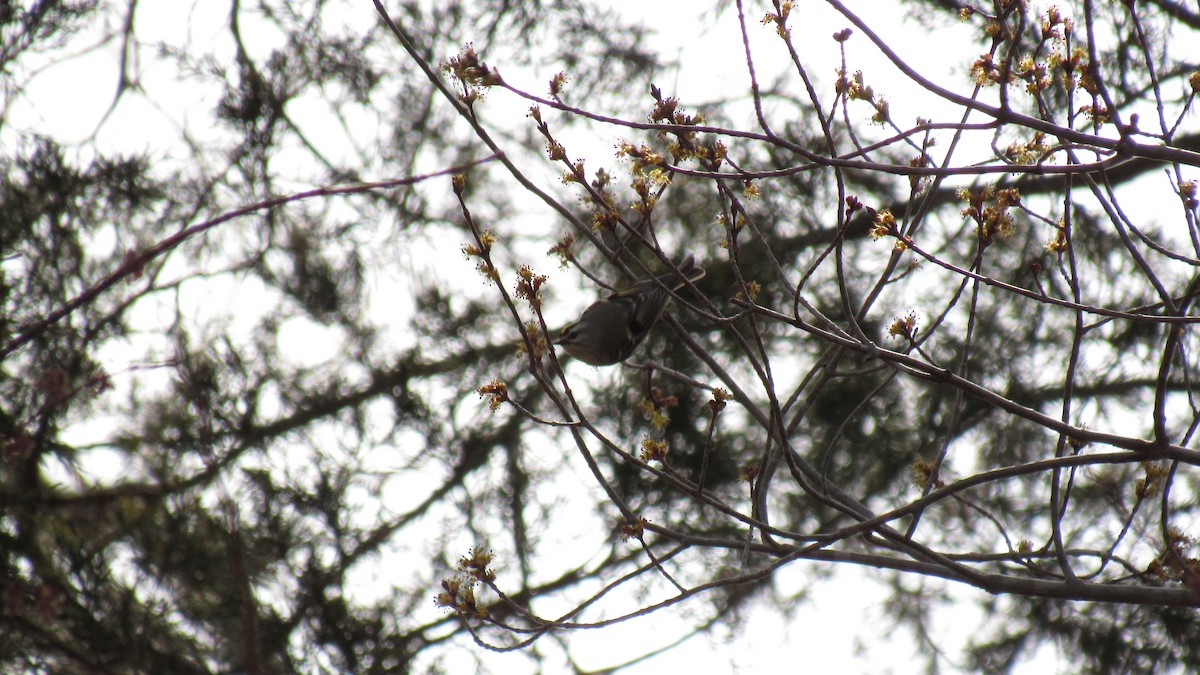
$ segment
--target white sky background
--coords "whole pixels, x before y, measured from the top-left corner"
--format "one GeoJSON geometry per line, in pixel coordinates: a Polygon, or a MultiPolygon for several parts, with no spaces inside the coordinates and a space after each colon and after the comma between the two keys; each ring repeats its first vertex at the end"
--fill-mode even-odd
{"type": "MultiPolygon", "coordinates": [[[[810,599],[786,622],[774,610],[748,611],[736,635],[722,639],[723,629],[691,639],[679,647],[624,671],[644,675],[672,672],[859,672],[903,674],[921,672],[927,647],[906,631],[895,632],[879,601],[888,592],[875,572],[840,564],[832,576],[809,588],[810,599]]],[[[166,161],[187,156],[164,145],[178,138],[177,124],[197,128],[197,121],[210,117],[214,101],[210,93],[185,88],[169,99],[155,98],[173,109],[152,108],[143,97],[126,97],[108,120],[99,125],[116,88],[116,45],[107,45],[45,73],[29,91],[26,101],[17,105],[0,143],[11,145],[13,128],[36,129],[65,143],[82,141],[97,131],[97,145],[133,153],[148,150],[166,161]]],[[[718,19],[696,15],[695,0],[658,0],[638,2],[613,1],[627,17],[641,16],[647,24],[660,27],[658,44],[664,55],[685,64],[677,80],[654,82],[693,112],[704,101],[748,89],[741,35],[732,8],[718,19]],[[677,36],[687,36],[674,47],[663,47],[677,36]]],[[[935,36],[903,19],[898,3],[862,0],[848,3],[913,67],[950,89],[969,93],[967,69],[979,50],[970,41],[972,29],[952,27],[935,36]]],[[[579,668],[601,670],[663,645],[681,630],[677,614],[686,604],[616,626],[571,634],[570,640],[579,668]]],[[[219,49],[225,37],[228,4],[203,0],[192,3],[159,1],[139,3],[138,28],[176,43],[219,49]]],[[[860,33],[847,43],[851,70],[863,70],[870,85],[890,100],[893,119],[903,126],[919,115],[945,121],[950,107],[930,108],[935,98],[909,88],[860,33]]],[[[821,93],[827,106],[839,54],[831,34],[850,25],[819,2],[798,2],[791,24],[815,40],[796,40],[809,73],[825,86],[821,93]]],[[[935,612],[932,639],[956,662],[955,654],[980,625],[975,603],[982,591],[913,577],[906,584],[928,583],[934,594],[948,593],[956,599],[952,611],[935,612]]],[[[787,60],[772,29],[759,23],[768,3],[747,2],[747,16],[758,67],[787,60]]],[[[613,167],[613,137],[568,136],[567,145],[572,155],[589,157],[588,168],[613,167]]],[[[523,119],[528,104],[496,91],[482,105],[487,119],[523,119]]],[[[782,595],[803,589],[818,563],[798,562],[779,571],[774,580],[782,595]]],[[[500,68],[507,78],[528,91],[544,95],[546,80],[560,68],[552,64],[530,73],[500,68]]],[[[482,658],[496,673],[524,672],[531,662],[526,655],[485,654],[482,658]]],[[[436,252],[451,276],[468,272],[456,241],[436,252]]],[[[1023,665],[1021,673],[1057,673],[1060,657],[1045,649],[1035,662],[1023,665]]],[[[149,80],[170,75],[150,67],[142,71],[148,91],[161,93],[170,85],[149,80]]],[[[346,16],[346,22],[373,24],[376,14],[370,0],[361,1],[361,16],[346,16]]],[[[580,304],[548,309],[548,319],[567,320],[580,304]]],[[[247,289],[231,285],[227,290],[230,298],[246,293],[247,289]]],[[[553,655],[557,649],[549,638],[539,646],[553,655]]],[[[533,203],[527,207],[543,219],[547,210],[533,203]]],[[[337,129],[331,129],[330,152],[338,147],[337,129]]],[[[571,374],[585,379],[593,375],[577,369],[571,374]]],[[[864,118],[871,114],[865,103],[858,103],[864,118]]],[[[463,654],[464,666],[480,655],[463,654]]],[[[326,343],[327,357],[339,348],[326,343]]],[[[559,185],[560,199],[572,199],[559,185]]],[[[303,341],[309,345],[312,333],[303,333],[303,341]]]]}

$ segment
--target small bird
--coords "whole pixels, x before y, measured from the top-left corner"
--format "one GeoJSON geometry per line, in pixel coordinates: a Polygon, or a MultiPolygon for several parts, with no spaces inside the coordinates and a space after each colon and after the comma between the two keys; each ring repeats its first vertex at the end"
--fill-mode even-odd
{"type": "Polygon", "coordinates": [[[694,263],[694,256],[690,255],[679,266],[679,275],[673,272],[659,276],[656,280],[642,280],[628,287],[608,294],[585,309],[579,320],[564,327],[555,343],[562,346],[567,354],[593,366],[612,365],[625,360],[635,351],[664,312],[672,297],[666,288],[674,291],[683,287],[687,281],[696,282],[705,276],[705,270],[694,263]]]}

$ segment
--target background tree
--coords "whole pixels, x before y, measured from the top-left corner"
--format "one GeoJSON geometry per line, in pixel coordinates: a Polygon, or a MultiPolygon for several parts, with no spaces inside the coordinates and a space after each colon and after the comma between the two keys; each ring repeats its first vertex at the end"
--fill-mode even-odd
{"type": "Polygon", "coordinates": [[[907,2],[930,36],[974,40],[947,75],[916,65],[921,41],[891,29],[876,3],[715,3],[703,37],[637,24],[587,3],[260,3],[197,6],[185,22],[138,3],[38,2],[0,12],[0,64],[7,76],[0,140],[3,144],[0,465],[0,661],[7,672],[375,672],[460,667],[464,644],[483,670],[493,650],[520,651],[552,670],[575,660],[574,629],[618,624],[654,612],[675,613],[699,631],[731,626],[752,605],[789,613],[797,602],[772,583],[779,571],[811,560],[813,586],[840,563],[866,567],[892,590],[880,603],[922,642],[928,666],[1003,671],[1049,642],[1070,654],[1078,671],[1197,668],[1200,579],[1191,551],[1198,471],[1195,333],[1200,237],[1195,178],[1200,142],[1193,111],[1200,75],[1189,51],[1200,17],[1178,3],[907,2]],[[599,293],[670,268],[690,252],[708,269],[628,363],[602,370],[560,360],[547,341],[599,293]],[[40,132],[31,114],[86,116],[66,102],[42,103],[45,83],[94,61],[116,64],[111,94],[80,141],[40,132]],[[676,100],[666,83],[714,75],[667,62],[665,41],[712,40],[744,41],[741,85],[695,101],[676,100]],[[963,597],[966,588],[989,619],[968,645],[943,645],[928,621],[963,597]]]}

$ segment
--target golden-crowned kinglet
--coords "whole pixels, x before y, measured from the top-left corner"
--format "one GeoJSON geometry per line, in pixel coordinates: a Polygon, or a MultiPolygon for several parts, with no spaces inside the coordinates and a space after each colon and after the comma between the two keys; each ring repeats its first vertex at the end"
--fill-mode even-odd
{"type": "Polygon", "coordinates": [[[586,363],[596,366],[616,364],[628,358],[640,344],[663,313],[671,298],[668,288],[673,292],[685,286],[684,278],[693,283],[705,276],[705,269],[694,265],[694,256],[690,255],[679,266],[679,276],[673,272],[660,276],[655,280],[642,280],[629,287],[613,292],[585,309],[579,320],[564,327],[555,343],[562,346],[568,354],[586,363]]]}

